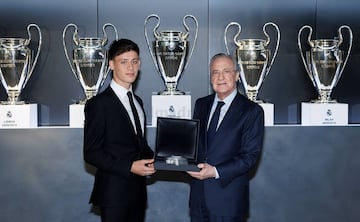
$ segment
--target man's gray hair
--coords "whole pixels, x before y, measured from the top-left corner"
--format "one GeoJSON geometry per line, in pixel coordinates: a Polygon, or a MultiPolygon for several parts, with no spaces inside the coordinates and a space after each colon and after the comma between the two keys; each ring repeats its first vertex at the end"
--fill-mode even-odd
{"type": "Polygon", "coordinates": [[[210,68],[211,66],[214,62],[216,59],[221,58],[227,58],[231,60],[233,62],[234,66],[234,70],[238,70],[237,69],[236,63],[237,64],[234,58],[228,54],[223,53],[220,53],[216,54],[211,58],[210,63],[210,68]]]}

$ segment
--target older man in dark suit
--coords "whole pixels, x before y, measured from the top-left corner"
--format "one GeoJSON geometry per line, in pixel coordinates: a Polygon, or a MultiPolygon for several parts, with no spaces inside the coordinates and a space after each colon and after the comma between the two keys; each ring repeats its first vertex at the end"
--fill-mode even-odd
{"type": "Polygon", "coordinates": [[[103,222],[143,222],[145,215],[147,195],[146,188],[146,176],[153,174],[155,171],[153,164],[153,153],[146,141],[144,136],[145,124],[145,116],[141,99],[133,93],[132,84],[137,78],[140,65],[139,50],[138,46],[130,40],[125,39],[121,39],[113,42],[109,50],[109,64],[113,73],[112,80],[109,87],[103,92],[87,101],[85,108],[84,145],[84,158],[87,163],[91,164],[97,168],[93,190],[90,200],[91,203],[100,207],[101,213],[101,218],[103,222]]]}
{"type": "Polygon", "coordinates": [[[191,183],[190,202],[190,213],[192,222],[241,222],[245,221],[249,204],[249,170],[256,164],[262,149],[264,130],[264,115],[261,106],[251,101],[242,95],[237,91],[237,82],[239,79],[239,73],[236,69],[236,64],[230,56],[223,54],[217,54],[212,58],[210,63],[211,83],[215,94],[201,98],[196,101],[193,118],[200,120],[199,164],[200,172],[188,172],[193,178],[191,183]]]}

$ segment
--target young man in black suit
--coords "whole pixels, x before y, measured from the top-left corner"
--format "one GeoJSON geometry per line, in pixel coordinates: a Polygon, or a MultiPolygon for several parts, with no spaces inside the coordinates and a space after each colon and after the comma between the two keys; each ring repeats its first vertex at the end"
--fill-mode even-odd
{"type": "Polygon", "coordinates": [[[148,145],[144,135],[146,127],[145,115],[142,100],[133,93],[132,85],[137,78],[140,66],[139,49],[136,43],[127,39],[121,39],[113,42],[110,47],[109,52],[109,65],[112,71],[113,76],[109,87],[99,94],[88,100],[85,106],[84,149],[84,160],[97,168],[94,185],[90,200],[90,203],[100,207],[102,222],[143,222],[145,217],[147,196],[146,185],[146,176],[156,173],[153,164],[153,151],[148,145]]]}

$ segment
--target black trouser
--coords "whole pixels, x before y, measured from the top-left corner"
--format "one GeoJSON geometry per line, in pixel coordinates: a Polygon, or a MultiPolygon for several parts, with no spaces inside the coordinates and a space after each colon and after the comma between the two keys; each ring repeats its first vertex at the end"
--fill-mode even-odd
{"type": "Polygon", "coordinates": [[[137,209],[133,208],[129,209],[125,209],[120,207],[101,207],[101,221],[104,222],[144,222],[145,216],[145,208],[138,207],[137,209]]]}

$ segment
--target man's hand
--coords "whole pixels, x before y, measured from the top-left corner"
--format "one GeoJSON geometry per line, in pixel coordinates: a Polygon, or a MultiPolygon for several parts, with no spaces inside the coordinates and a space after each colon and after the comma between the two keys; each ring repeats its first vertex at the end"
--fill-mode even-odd
{"type": "Polygon", "coordinates": [[[141,159],[143,160],[138,160],[133,162],[130,171],[133,173],[142,176],[148,176],[154,174],[156,171],[154,167],[154,159],[141,159]]]}
{"type": "Polygon", "coordinates": [[[206,163],[201,163],[197,165],[201,170],[199,172],[191,171],[187,171],[187,173],[191,176],[200,180],[202,180],[210,178],[215,178],[216,174],[215,169],[215,167],[210,165],[206,163]]]}

